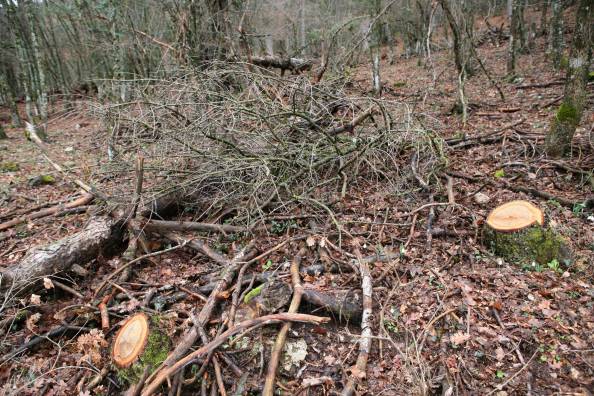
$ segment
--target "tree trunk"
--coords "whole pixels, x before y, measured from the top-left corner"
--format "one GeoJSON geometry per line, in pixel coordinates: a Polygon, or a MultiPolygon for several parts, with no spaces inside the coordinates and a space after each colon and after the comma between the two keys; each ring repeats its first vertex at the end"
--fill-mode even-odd
{"type": "Polygon", "coordinates": [[[453,45],[454,57],[458,79],[459,97],[458,101],[454,107],[454,109],[460,109],[463,116],[463,122],[466,123],[467,111],[467,105],[465,93],[465,82],[467,75],[468,59],[467,54],[463,47],[463,37],[464,31],[461,30],[459,24],[454,16],[448,0],[439,0],[441,6],[449,23],[453,37],[453,45]]]}
{"type": "Polygon", "coordinates": [[[303,54],[306,46],[306,33],[305,10],[305,0],[301,0],[300,4],[299,15],[299,32],[300,46],[299,53],[303,54]]]}
{"type": "Polygon", "coordinates": [[[527,47],[528,29],[524,16],[525,11],[526,7],[526,0],[514,0],[516,7],[515,14],[517,14],[516,20],[517,40],[515,41],[519,41],[518,49],[523,53],[527,51],[527,47]]]}
{"type": "Polygon", "coordinates": [[[382,86],[380,72],[381,45],[382,27],[381,21],[377,20],[381,12],[382,0],[374,0],[371,11],[372,20],[370,28],[371,28],[370,52],[372,63],[372,71],[373,91],[375,96],[378,97],[381,95],[382,86]]]}
{"type": "Polygon", "coordinates": [[[519,9],[518,4],[519,0],[508,0],[508,17],[510,28],[509,44],[508,48],[507,71],[507,75],[512,75],[515,71],[516,61],[517,47],[519,28],[519,17],[518,13],[519,9]]]}
{"type": "Polygon", "coordinates": [[[548,31],[547,26],[547,16],[549,1],[551,0],[543,0],[542,3],[541,15],[540,24],[540,29],[539,31],[541,36],[544,36],[547,32],[548,31]]]}
{"type": "Polygon", "coordinates": [[[560,157],[568,151],[576,129],[580,122],[587,102],[587,86],[592,55],[592,46],[594,29],[592,25],[594,14],[594,0],[580,0],[576,16],[576,23],[568,68],[563,102],[559,108],[545,139],[545,150],[548,155],[554,157],[560,157]]]}
{"type": "Polygon", "coordinates": [[[563,28],[562,11],[561,0],[551,0],[552,15],[551,22],[551,29],[549,35],[549,51],[553,64],[556,70],[560,68],[563,51],[563,28]]]}

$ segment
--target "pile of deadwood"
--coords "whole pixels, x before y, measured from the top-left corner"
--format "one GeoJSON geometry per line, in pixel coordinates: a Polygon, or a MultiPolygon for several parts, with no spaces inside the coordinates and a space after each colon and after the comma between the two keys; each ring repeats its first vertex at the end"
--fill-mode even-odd
{"type": "MultiPolygon", "coordinates": [[[[431,202],[401,216],[416,218],[417,211],[428,208],[427,241],[440,231],[431,229],[434,206],[446,204],[433,201],[433,195],[440,187],[440,177],[446,179],[449,200],[452,177],[464,177],[454,173],[440,173],[447,147],[458,150],[502,140],[506,131],[524,123],[522,118],[491,132],[442,140],[434,136],[431,119],[412,114],[406,106],[385,100],[348,95],[349,82],[342,79],[312,82],[304,75],[282,77],[249,64],[225,64],[163,80],[134,82],[130,101],[96,107],[105,124],[108,160],[104,161],[105,178],[127,177],[107,191],[65,172],[52,158],[46,146],[31,129],[30,135],[52,165],[85,193],[64,205],[23,214],[0,225],[0,231],[29,220],[93,205],[91,217],[82,231],[46,246],[32,248],[21,261],[3,271],[0,285],[6,313],[24,292],[40,287],[45,278],[72,271],[88,277],[81,265],[103,257],[120,256],[120,266],[100,280],[89,303],[92,322],[79,323],[77,316],[67,317],[61,325],[5,354],[1,360],[11,359],[43,341],[70,331],[88,331],[94,325],[112,337],[111,358],[114,370],[136,369],[141,375],[129,384],[128,395],[151,395],[169,385],[173,395],[183,387],[189,374],[198,379],[208,370],[217,379],[212,383],[225,395],[222,364],[239,378],[233,393],[243,394],[247,374],[217,349],[231,338],[271,324],[282,323],[268,362],[263,394],[272,395],[281,353],[291,322],[322,324],[330,318],[297,313],[302,301],[323,309],[326,316],[361,324],[361,337],[355,372],[364,373],[371,344],[372,282],[368,266],[373,262],[395,258],[391,252],[362,257],[354,235],[345,235],[332,205],[362,180],[380,182],[400,193],[421,191],[431,202]],[[142,292],[142,298],[126,321],[115,321],[114,304],[131,296],[120,285],[133,279],[143,265],[159,265],[158,257],[178,249],[191,250],[211,260],[220,270],[202,285],[178,285],[171,289],[151,288],[142,292]],[[242,321],[236,314],[241,301],[255,285],[272,284],[279,275],[272,271],[255,272],[251,267],[288,245],[295,249],[289,268],[290,279],[289,299],[275,306],[284,313],[269,312],[242,321]],[[156,366],[141,366],[157,329],[149,318],[156,314],[156,305],[166,306],[187,298],[200,300],[189,314],[192,324],[156,366]],[[270,232],[275,220],[290,220],[305,206],[322,214],[335,229],[323,231],[326,237],[315,243],[307,232],[286,238],[274,246],[258,251],[255,241],[270,232]],[[362,290],[343,293],[330,293],[302,286],[301,277],[329,271],[357,273],[362,290]],[[243,243],[230,258],[209,245],[208,234],[238,235],[243,243]],[[316,250],[320,262],[311,266],[301,262],[309,250],[316,250]],[[342,236],[351,239],[351,254],[334,245],[342,236]],[[166,240],[169,247],[153,251],[152,240],[166,240]],[[328,256],[333,248],[349,259],[344,262],[328,256]],[[216,333],[211,332],[213,315],[220,315],[220,325],[216,333]],[[187,373],[189,364],[199,367],[197,372],[187,373]]],[[[545,193],[502,182],[484,182],[546,198],[545,193]]],[[[82,386],[87,390],[100,383],[107,374],[107,368],[82,386]]],[[[353,394],[358,380],[354,374],[346,383],[343,394],[353,394]]],[[[516,218],[523,221],[526,206],[522,203],[512,208],[516,218]]],[[[80,293],[53,279],[53,284],[83,299],[80,293]]],[[[526,223],[528,227],[538,227],[542,222],[538,216],[526,223]]],[[[573,206],[574,202],[560,201],[562,205],[573,206]]]]}
{"type": "MultiPolygon", "coordinates": [[[[40,287],[46,278],[74,271],[86,276],[81,264],[95,261],[99,257],[121,257],[120,266],[100,281],[89,307],[106,335],[119,328],[112,347],[112,363],[121,370],[140,364],[152,330],[149,321],[135,315],[126,322],[113,323],[112,309],[116,299],[126,298],[121,283],[134,280],[134,271],[149,263],[159,265],[156,257],[180,249],[196,251],[221,267],[209,283],[194,287],[181,287],[164,299],[159,288],[148,291],[136,310],[152,316],[151,303],[166,305],[189,297],[203,300],[190,314],[193,325],[184,333],[157,368],[148,366],[130,386],[128,394],[152,395],[166,383],[181,390],[183,370],[189,363],[201,364],[198,378],[207,370],[214,370],[220,390],[225,392],[220,376],[222,355],[213,352],[229,338],[274,323],[283,323],[268,366],[264,394],[272,395],[282,348],[291,322],[324,323],[330,318],[297,313],[302,300],[342,320],[361,323],[363,333],[370,333],[371,286],[368,267],[370,262],[392,258],[390,252],[362,258],[356,245],[348,261],[329,260],[326,248],[320,251],[320,264],[301,267],[301,258],[306,252],[298,247],[290,266],[289,312],[267,314],[236,322],[235,313],[245,294],[257,284],[271,284],[279,274],[269,271],[251,273],[250,267],[285,246],[312,246],[306,234],[286,239],[265,251],[257,251],[254,242],[278,221],[291,220],[296,209],[308,207],[331,219],[333,240],[344,237],[332,208],[354,184],[377,180],[396,190],[417,189],[416,180],[429,180],[445,158],[442,142],[431,130],[432,121],[413,116],[405,105],[389,101],[348,95],[349,82],[340,78],[312,82],[306,75],[280,76],[250,64],[216,64],[209,68],[163,80],[133,82],[129,102],[96,106],[97,115],[103,118],[108,135],[98,137],[107,142],[103,179],[123,178],[107,191],[64,170],[32,128],[29,134],[53,167],[84,192],[79,198],[63,205],[23,214],[1,225],[2,230],[28,220],[84,207],[93,213],[81,231],[49,245],[32,248],[21,261],[3,270],[0,287],[4,297],[4,312],[8,312],[22,294],[40,287]],[[300,274],[314,274],[326,271],[357,272],[362,276],[362,292],[329,293],[301,286],[300,274]],[[207,236],[215,233],[239,235],[245,245],[230,258],[209,246],[207,236]],[[223,324],[213,339],[207,330],[214,312],[225,312],[223,324]],[[151,240],[166,240],[169,248],[153,251],[151,240]],[[193,221],[178,221],[180,213],[193,221]]],[[[78,323],[75,315],[61,325],[4,355],[3,361],[11,359],[43,341],[70,331],[89,331],[88,324],[78,323]]],[[[369,345],[363,341],[357,366],[364,372],[369,345]]],[[[82,298],[81,293],[55,280],[54,285],[82,298]]],[[[101,378],[92,379],[84,388],[98,385],[107,373],[102,371],[101,378]]],[[[346,385],[347,393],[355,390],[354,378],[346,385]]],[[[236,372],[241,371],[230,362],[224,362],[236,372]]],[[[282,68],[287,65],[267,65],[282,68]]]]}

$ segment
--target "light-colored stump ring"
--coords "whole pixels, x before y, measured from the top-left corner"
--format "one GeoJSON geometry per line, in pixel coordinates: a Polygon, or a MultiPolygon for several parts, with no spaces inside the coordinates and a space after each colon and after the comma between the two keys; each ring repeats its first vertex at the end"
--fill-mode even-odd
{"type": "Polygon", "coordinates": [[[512,201],[499,206],[492,211],[487,218],[487,223],[493,230],[507,232],[511,232],[518,231],[536,224],[543,225],[544,221],[544,217],[543,213],[540,209],[529,202],[520,200],[512,201]]]}
{"type": "Polygon", "coordinates": [[[116,335],[113,346],[112,355],[113,361],[116,366],[122,368],[126,368],[133,364],[142,353],[147,343],[149,332],[149,325],[147,315],[140,313],[130,317],[122,326],[116,335]]]}

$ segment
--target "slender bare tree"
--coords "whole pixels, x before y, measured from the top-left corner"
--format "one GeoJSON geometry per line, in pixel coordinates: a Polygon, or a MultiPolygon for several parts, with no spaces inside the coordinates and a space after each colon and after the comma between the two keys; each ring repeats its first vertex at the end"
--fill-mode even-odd
{"type": "Polygon", "coordinates": [[[580,0],[576,16],[576,22],[568,68],[563,102],[557,111],[545,139],[545,149],[548,155],[555,157],[561,156],[568,151],[577,127],[580,123],[587,100],[587,87],[589,72],[592,56],[592,51],[594,36],[594,29],[592,21],[594,20],[594,0],[580,0]]]}

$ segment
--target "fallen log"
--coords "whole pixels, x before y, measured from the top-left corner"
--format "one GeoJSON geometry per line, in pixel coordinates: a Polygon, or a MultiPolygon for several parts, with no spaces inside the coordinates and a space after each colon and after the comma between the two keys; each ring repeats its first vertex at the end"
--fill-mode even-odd
{"type": "Polygon", "coordinates": [[[256,56],[252,56],[250,59],[250,63],[262,67],[267,67],[278,68],[282,70],[290,70],[296,72],[300,72],[311,69],[313,62],[310,60],[304,60],[306,59],[287,57],[289,58],[283,58],[271,56],[264,56],[260,57],[256,56]]]}
{"type": "Polygon", "coordinates": [[[82,231],[45,246],[32,248],[20,262],[9,267],[1,273],[0,282],[0,290],[11,289],[16,292],[21,291],[31,286],[40,279],[69,269],[72,265],[87,262],[95,258],[101,253],[112,253],[118,250],[117,247],[122,239],[120,228],[115,220],[105,217],[95,217],[90,220],[82,231]]]}
{"type": "MultiPolygon", "coordinates": [[[[82,231],[45,246],[32,248],[20,262],[0,272],[0,291],[11,289],[15,291],[28,288],[41,278],[60,272],[67,271],[75,264],[82,264],[94,259],[101,253],[115,253],[120,251],[120,247],[123,243],[125,227],[121,227],[126,215],[130,212],[125,208],[120,208],[119,212],[115,210],[111,217],[92,217],[82,231]]],[[[140,214],[146,217],[159,217],[179,210],[184,201],[190,200],[193,194],[177,191],[146,203],[140,214]]],[[[85,195],[77,200],[65,205],[47,209],[58,214],[64,211],[64,208],[76,208],[97,195],[92,192],[85,195]]]]}
{"type": "Polygon", "coordinates": [[[310,288],[303,288],[303,300],[310,304],[321,308],[328,312],[337,316],[336,320],[351,322],[360,322],[363,310],[361,294],[353,290],[337,291],[331,294],[310,288]]]}
{"type": "Polygon", "coordinates": [[[560,85],[564,85],[566,81],[562,80],[554,80],[556,81],[551,81],[543,83],[537,83],[527,84],[516,86],[516,89],[521,90],[535,88],[546,88],[552,86],[560,85]]]}
{"type": "Polygon", "coordinates": [[[243,227],[224,224],[203,223],[197,222],[190,222],[155,220],[151,220],[144,225],[144,229],[149,232],[154,231],[156,232],[161,231],[200,231],[213,232],[228,233],[243,232],[247,231],[247,228],[243,227]]]}

